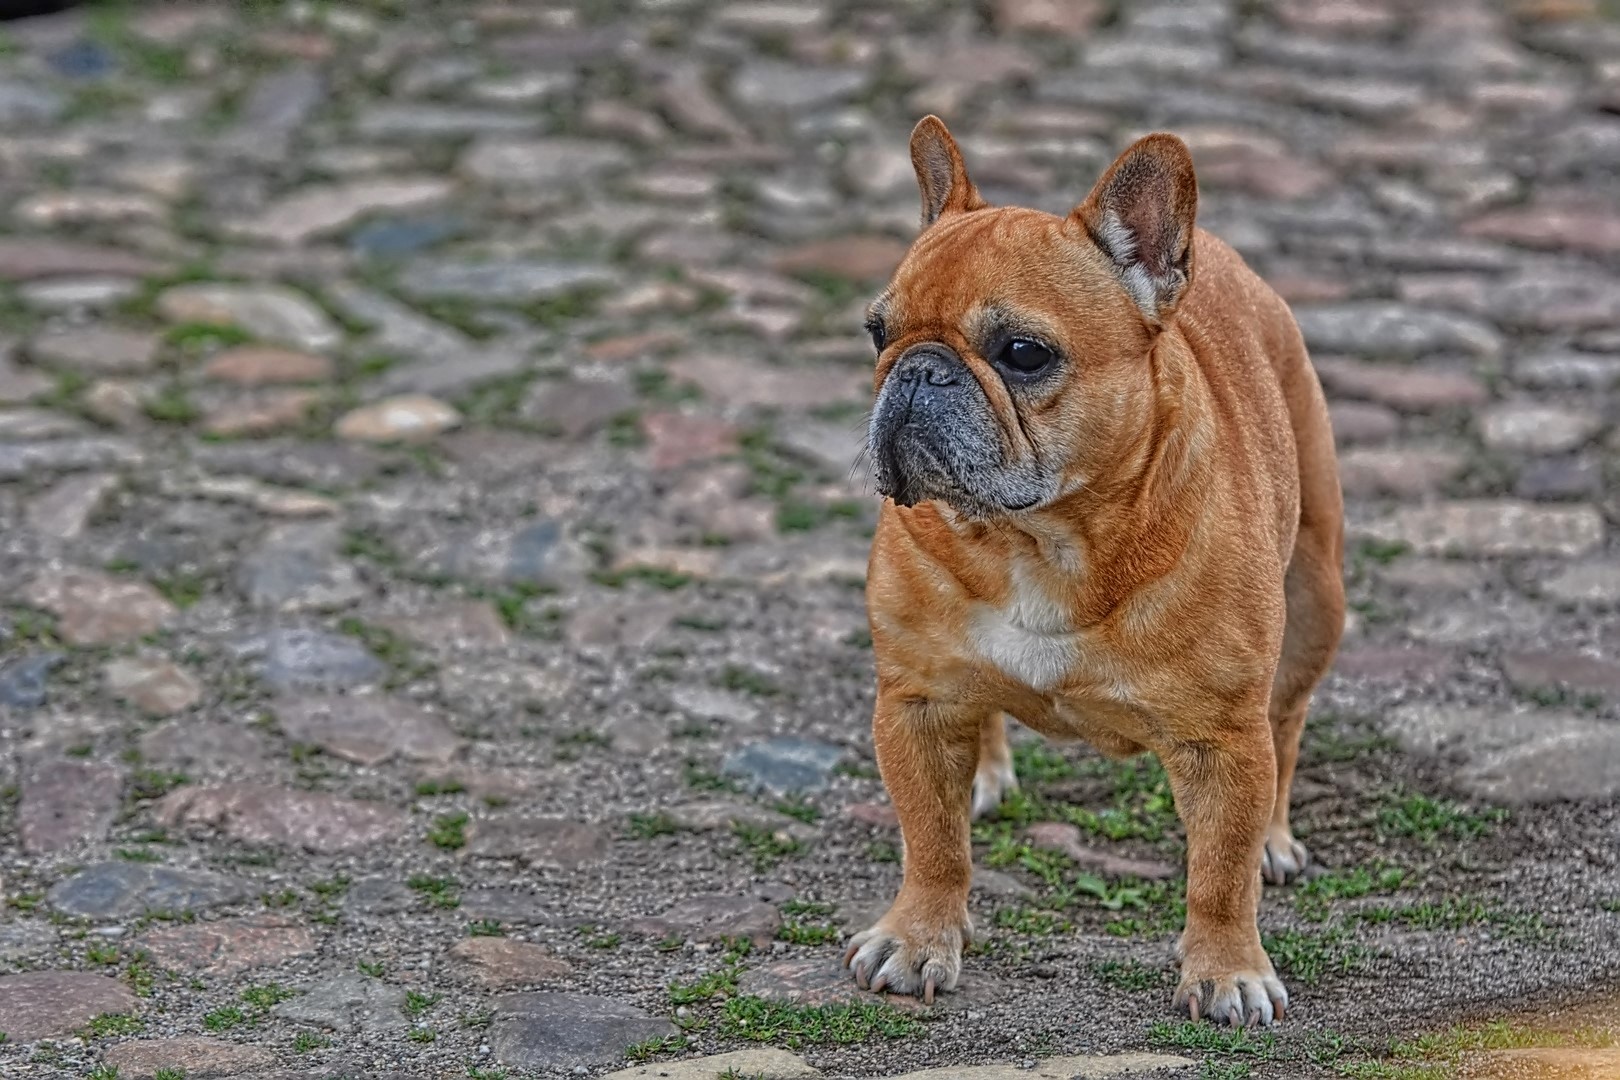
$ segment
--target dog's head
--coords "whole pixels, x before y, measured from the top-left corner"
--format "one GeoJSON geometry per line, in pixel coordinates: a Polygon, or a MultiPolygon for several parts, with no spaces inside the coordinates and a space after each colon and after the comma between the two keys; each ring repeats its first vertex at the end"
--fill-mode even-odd
{"type": "Polygon", "coordinates": [[[990,208],[969,179],[958,147],[941,121],[930,115],[915,128],[910,147],[923,202],[923,229],[886,289],[870,308],[868,325],[879,353],[868,445],[878,490],[903,505],[939,499],[970,518],[992,518],[1036,510],[1091,482],[1132,438],[1140,440],[1151,388],[1150,352],[1191,282],[1196,183],[1188,148],[1176,137],[1157,133],[1135,143],[1106,171],[1086,200],[1064,218],[1025,208],[990,208]]]}

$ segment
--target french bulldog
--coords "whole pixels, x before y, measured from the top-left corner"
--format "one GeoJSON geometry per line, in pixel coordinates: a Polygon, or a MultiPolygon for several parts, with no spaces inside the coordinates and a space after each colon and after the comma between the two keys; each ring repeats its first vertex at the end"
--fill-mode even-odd
{"type": "Polygon", "coordinates": [[[1053,739],[1084,740],[1111,758],[1152,751],[1166,770],[1187,839],[1186,917],[1174,1005],[1190,1017],[1247,1026],[1283,1018],[1289,998],[1258,935],[1261,883],[1294,880],[1309,858],[1289,827],[1289,795],[1309,698],[1334,658],[1344,622],[1342,502],[1327,404],[1287,304],[1225,243],[1196,226],[1197,185],[1189,148],[1172,134],[1150,134],[1128,147],[1067,216],[986,204],[943,122],[931,115],[918,123],[909,145],[923,204],[921,232],[868,314],[877,357],[868,450],[883,503],[871,552],[867,596],[877,676],[874,737],[877,761],[903,830],[903,883],[888,913],[850,941],[844,961],[861,987],[924,996],[957,986],[969,937],[970,816],[990,810],[1015,783],[1005,716],[1053,739]]]}

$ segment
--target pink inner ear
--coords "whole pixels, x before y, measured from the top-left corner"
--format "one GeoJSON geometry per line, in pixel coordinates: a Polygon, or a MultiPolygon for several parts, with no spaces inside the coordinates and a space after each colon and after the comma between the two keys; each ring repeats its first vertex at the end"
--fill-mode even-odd
{"type": "Polygon", "coordinates": [[[1127,179],[1122,192],[1122,204],[1113,207],[1115,213],[1134,239],[1136,247],[1135,258],[1155,278],[1166,275],[1172,270],[1178,244],[1178,227],[1171,205],[1174,194],[1170,176],[1156,170],[1144,170],[1127,179]]]}

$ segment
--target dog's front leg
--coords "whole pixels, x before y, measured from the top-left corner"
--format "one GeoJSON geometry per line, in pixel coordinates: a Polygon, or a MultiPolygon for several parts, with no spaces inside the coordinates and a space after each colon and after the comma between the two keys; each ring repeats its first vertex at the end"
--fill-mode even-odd
{"type": "Polygon", "coordinates": [[[1287,993],[1261,943],[1257,924],[1261,855],[1273,802],[1276,770],[1271,737],[1263,704],[1253,714],[1224,721],[1218,738],[1174,745],[1161,753],[1188,836],[1187,922],[1180,944],[1182,975],[1174,998],[1176,1006],[1192,1016],[1239,1026],[1270,1023],[1286,1013],[1287,993]]]}
{"type": "Polygon", "coordinates": [[[874,990],[918,994],[931,1004],[935,989],[954,990],[960,974],[962,949],[972,933],[967,906],[972,871],[969,821],[970,793],[979,757],[980,735],[986,716],[951,706],[880,691],[874,717],[874,740],[879,767],[900,821],[904,850],[902,887],[890,909],[873,927],[852,937],[844,960],[860,986],[874,990]]]}

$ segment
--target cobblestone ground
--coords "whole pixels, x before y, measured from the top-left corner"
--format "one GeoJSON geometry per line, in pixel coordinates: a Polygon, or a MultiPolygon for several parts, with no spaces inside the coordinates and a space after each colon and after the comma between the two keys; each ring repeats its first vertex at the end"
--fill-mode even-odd
{"type": "MultiPolygon", "coordinates": [[[[870,1076],[1003,1062],[991,1075],[1444,1076],[1477,1047],[1612,1039],[1620,971],[1620,393],[1620,19],[1579,1],[1390,0],[841,2],[264,3],[100,7],[6,24],[0,43],[0,1013],[0,1074],[33,1077],[538,1077],[638,1068],[647,1076],[870,1076]],[[918,215],[904,138],[929,109],[950,119],[989,198],[1066,210],[1133,133],[1171,127],[1195,148],[1204,223],[1227,237],[1294,305],[1331,398],[1350,510],[1352,626],[1309,728],[1296,819],[1321,868],[1303,888],[1267,891],[1261,923],[1295,1004],[1276,1034],[1234,1039],[1169,1017],[1183,845],[1152,764],[1105,765],[1081,748],[1019,750],[1026,795],[978,830],[977,943],[962,990],[934,1011],[855,995],[836,968],[842,936],[881,909],[897,884],[897,835],[871,761],[871,672],[860,584],[876,505],[854,463],[870,380],[861,308],[901,255],[918,215]]],[[[1569,1048],[1485,1056],[1491,1068],[1579,1056],[1569,1048]]]]}

